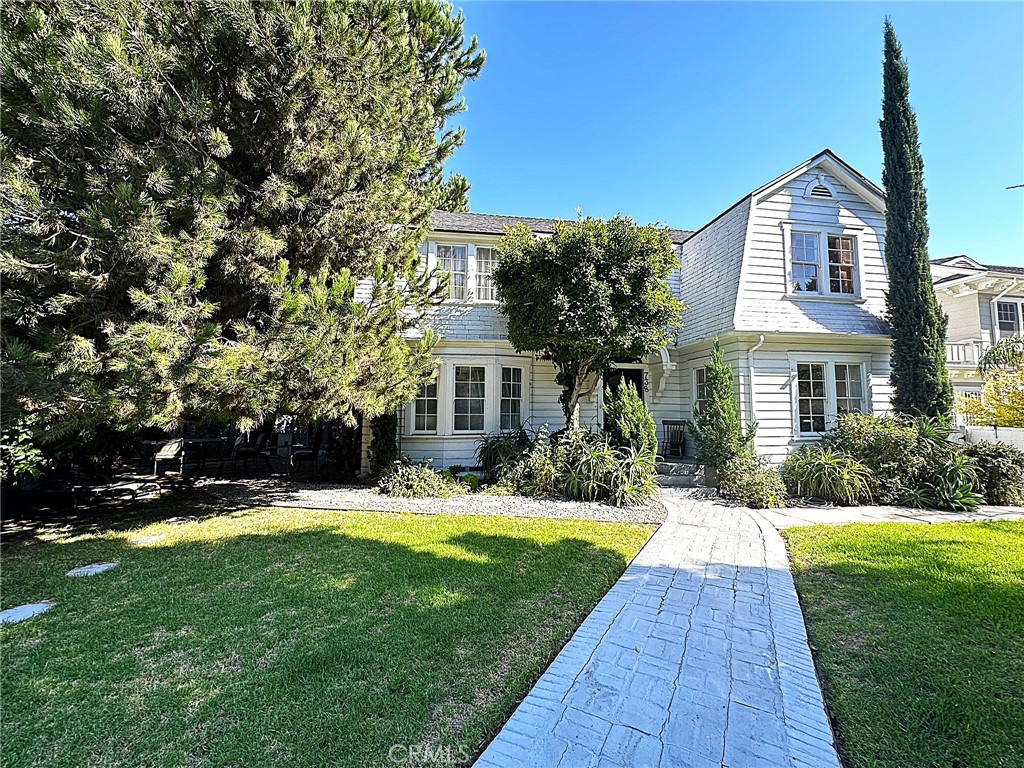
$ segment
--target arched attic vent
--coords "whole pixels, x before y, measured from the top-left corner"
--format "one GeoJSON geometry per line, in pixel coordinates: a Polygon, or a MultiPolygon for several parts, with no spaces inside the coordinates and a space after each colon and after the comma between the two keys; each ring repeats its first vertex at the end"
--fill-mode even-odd
{"type": "Polygon", "coordinates": [[[823,199],[835,199],[836,195],[834,190],[828,179],[824,175],[819,174],[812,179],[805,187],[804,194],[804,198],[823,199]]]}

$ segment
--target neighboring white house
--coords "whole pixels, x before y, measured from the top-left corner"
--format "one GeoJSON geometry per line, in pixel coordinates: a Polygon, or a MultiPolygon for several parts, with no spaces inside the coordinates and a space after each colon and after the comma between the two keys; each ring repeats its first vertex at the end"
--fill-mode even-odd
{"type": "MultiPolygon", "coordinates": [[[[701,398],[704,369],[716,336],[733,368],[743,422],[758,422],[756,448],[776,461],[826,430],[840,411],[884,412],[890,408],[889,364],[890,338],[884,317],[887,274],[884,262],[884,199],[880,189],[827,149],[752,192],[696,231],[671,230],[682,263],[669,282],[688,307],[677,341],[662,353],[621,365],[607,374],[637,381],[664,439],[666,422],[692,418],[693,404],[701,398]]],[[[556,220],[437,212],[422,250],[429,265],[451,272],[452,297],[427,318],[442,338],[435,351],[440,363],[437,381],[428,385],[400,413],[401,450],[415,460],[431,459],[436,467],[474,464],[480,436],[519,426],[560,428],[564,423],[552,364],[511,348],[489,275],[495,260],[495,247],[507,226],[525,222],[539,237],[551,233],[556,220]]],[[[597,376],[581,405],[581,422],[597,427],[602,411],[603,385],[597,376]]]]}
{"type": "Polygon", "coordinates": [[[955,393],[968,395],[980,393],[983,382],[977,368],[980,356],[1002,338],[1024,332],[1024,267],[989,265],[980,264],[966,255],[931,260],[931,269],[935,291],[939,302],[949,318],[946,343],[946,358],[955,393]]]}

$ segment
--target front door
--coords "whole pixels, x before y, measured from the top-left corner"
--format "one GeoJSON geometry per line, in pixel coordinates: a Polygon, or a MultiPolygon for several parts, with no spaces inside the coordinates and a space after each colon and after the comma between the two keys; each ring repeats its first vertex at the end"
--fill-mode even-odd
{"type": "Polygon", "coordinates": [[[618,368],[606,371],[604,375],[604,380],[605,388],[610,390],[613,394],[617,394],[624,382],[631,382],[642,400],[646,403],[644,388],[643,370],[635,368],[628,368],[624,369],[618,368]]]}

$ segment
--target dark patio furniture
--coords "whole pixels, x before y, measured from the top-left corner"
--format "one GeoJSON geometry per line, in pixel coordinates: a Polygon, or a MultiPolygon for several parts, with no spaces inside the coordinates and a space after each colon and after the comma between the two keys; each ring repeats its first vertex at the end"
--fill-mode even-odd
{"type": "Polygon", "coordinates": [[[685,421],[681,420],[662,420],[664,437],[662,447],[664,458],[672,458],[674,457],[683,458],[685,454],[685,421]]]}
{"type": "Polygon", "coordinates": [[[157,476],[160,462],[174,462],[178,464],[178,472],[182,474],[184,463],[184,440],[179,438],[165,443],[155,452],[153,460],[153,474],[157,476]]]}

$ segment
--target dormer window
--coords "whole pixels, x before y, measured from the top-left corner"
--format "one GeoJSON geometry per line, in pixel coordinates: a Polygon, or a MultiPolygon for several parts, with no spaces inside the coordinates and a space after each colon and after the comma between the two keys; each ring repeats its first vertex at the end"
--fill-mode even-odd
{"type": "Polygon", "coordinates": [[[824,176],[819,174],[806,185],[803,196],[807,198],[831,200],[836,198],[836,194],[829,180],[824,176]]]}

